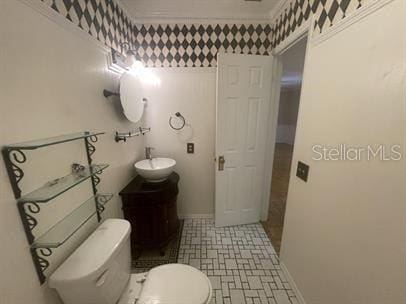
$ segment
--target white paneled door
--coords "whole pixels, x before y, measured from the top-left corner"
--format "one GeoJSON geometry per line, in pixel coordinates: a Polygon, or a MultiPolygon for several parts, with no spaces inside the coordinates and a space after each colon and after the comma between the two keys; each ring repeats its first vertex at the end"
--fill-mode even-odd
{"type": "Polygon", "coordinates": [[[269,115],[271,90],[271,74],[272,56],[262,56],[218,53],[217,80],[217,119],[216,142],[216,161],[215,222],[217,227],[253,223],[258,222],[260,218],[262,188],[264,180],[264,169],[266,142],[269,115]]]}

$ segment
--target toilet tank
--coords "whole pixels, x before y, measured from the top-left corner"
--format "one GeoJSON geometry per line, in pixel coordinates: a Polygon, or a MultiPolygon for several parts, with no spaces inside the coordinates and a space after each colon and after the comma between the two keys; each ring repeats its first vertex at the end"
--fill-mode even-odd
{"type": "Polygon", "coordinates": [[[49,286],[56,289],[65,304],[115,304],[119,298],[127,284],[130,278],[131,268],[131,258],[130,237],[131,227],[129,221],[118,219],[108,219],[101,224],[73,253],[49,278],[49,286]]]}

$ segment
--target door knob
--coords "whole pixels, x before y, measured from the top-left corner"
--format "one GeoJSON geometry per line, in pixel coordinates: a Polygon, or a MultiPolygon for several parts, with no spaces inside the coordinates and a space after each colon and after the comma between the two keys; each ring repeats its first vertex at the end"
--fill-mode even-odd
{"type": "Polygon", "coordinates": [[[219,171],[223,171],[224,170],[224,166],[225,160],[224,156],[219,156],[218,169],[219,171]]]}

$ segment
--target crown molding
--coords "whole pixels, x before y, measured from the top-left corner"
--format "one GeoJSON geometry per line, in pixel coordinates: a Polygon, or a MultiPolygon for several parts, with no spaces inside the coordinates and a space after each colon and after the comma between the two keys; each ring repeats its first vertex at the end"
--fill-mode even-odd
{"type": "Polygon", "coordinates": [[[234,23],[239,24],[239,23],[262,24],[264,23],[269,24],[271,20],[268,13],[261,14],[263,16],[258,16],[252,15],[248,17],[240,16],[214,16],[210,17],[200,16],[186,16],[175,13],[154,13],[139,15],[135,12],[135,14],[131,14],[129,9],[126,6],[121,0],[112,0],[116,2],[131,19],[134,23],[138,25],[143,24],[160,24],[164,23],[169,24],[197,24],[195,23],[210,24],[217,23],[221,24],[234,23]]]}
{"type": "Polygon", "coordinates": [[[215,23],[222,24],[228,24],[232,23],[239,24],[265,24],[263,23],[269,24],[271,20],[267,14],[260,17],[243,17],[227,16],[209,17],[199,16],[189,17],[181,15],[175,14],[170,14],[158,13],[154,14],[134,15],[130,13],[130,11],[124,3],[120,0],[112,0],[116,2],[123,11],[130,19],[135,25],[150,24],[163,24],[161,23],[170,24],[211,24],[215,23]]]}
{"type": "Polygon", "coordinates": [[[171,16],[162,15],[148,15],[140,17],[135,17],[135,21],[136,25],[149,24],[211,24],[270,24],[271,19],[267,18],[246,18],[224,17],[212,17],[208,18],[198,17],[171,16]]]}

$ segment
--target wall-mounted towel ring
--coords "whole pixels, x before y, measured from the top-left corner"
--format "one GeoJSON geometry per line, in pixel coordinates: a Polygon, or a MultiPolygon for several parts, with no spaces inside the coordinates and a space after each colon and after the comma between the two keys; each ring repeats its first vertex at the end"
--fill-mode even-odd
{"type": "Polygon", "coordinates": [[[176,127],[173,125],[173,121],[172,121],[175,117],[171,116],[169,119],[169,124],[171,128],[175,130],[180,130],[184,128],[182,127],[184,127],[186,123],[185,119],[181,113],[179,112],[177,112],[175,113],[176,118],[179,118],[182,122],[181,121],[181,125],[180,127],[176,127]]]}

